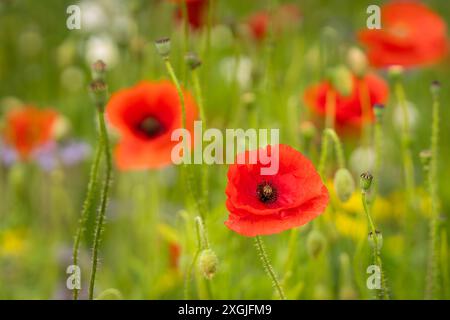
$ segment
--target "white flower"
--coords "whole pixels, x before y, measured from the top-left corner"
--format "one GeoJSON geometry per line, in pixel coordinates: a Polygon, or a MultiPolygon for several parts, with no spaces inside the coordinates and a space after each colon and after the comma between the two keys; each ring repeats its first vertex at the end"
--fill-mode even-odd
{"type": "Polygon", "coordinates": [[[91,65],[96,61],[100,59],[104,61],[107,65],[109,69],[115,66],[117,62],[119,57],[119,53],[116,45],[114,41],[108,36],[103,35],[101,36],[93,36],[89,38],[86,44],[86,59],[88,64],[91,65]]]}
{"type": "Polygon", "coordinates": [[[230,57],[225,58],[219,63],[220,72],[227,82],[231,83],[234,80],[236,80],[241,88],[241,89],[245,89],[249,88],[251,83],[252,77],[252,71],[253,67],[251,59],[245,56],[238,57],[240,58],[230,57]]]}
{"type": "Polygon", "coordinates": [[[108,17],[102,5],[99,4],[94,1],[84,0],[77,5],[80,7],[81,15],[81,31],[88,33],[102,30],[106,28],[108,24],[108,17]]]}

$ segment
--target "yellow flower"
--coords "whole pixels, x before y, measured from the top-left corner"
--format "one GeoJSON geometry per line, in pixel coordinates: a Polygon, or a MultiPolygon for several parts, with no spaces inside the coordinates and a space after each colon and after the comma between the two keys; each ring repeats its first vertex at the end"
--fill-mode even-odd
{"type": "Polygon", "coordinates": [[[354,216],[342,211],[338,211],[335,215],[335,226],[338,232],[342,235],[357,241],[367,236],[367,224],[363,217],[354,216]]]}
{"type": "Polygon", "coordinates": [[[12,256],[16,257],[22,255],[25,250],[26,245],[25,236],[25,232],[22,230],[6,230],[0,237],[0,256],[12,256]]]}

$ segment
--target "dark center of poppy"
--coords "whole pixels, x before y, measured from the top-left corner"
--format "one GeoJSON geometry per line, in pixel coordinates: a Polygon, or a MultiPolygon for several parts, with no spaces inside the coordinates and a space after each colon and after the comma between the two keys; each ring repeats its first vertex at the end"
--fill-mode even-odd
{"type": "Polygon", "coordinates": [[[164,127],[159,120],[151,116],[144,118],[138,125],[138,130],[146,136],[149,137],[154,137],[164,131],[164,127]]]}
{"type": "Polygon", "coordinates": [[[266,204],[275,202],[277,199],[277,189],[269,182],[261,182],[257,187],[257,194],[258,198],[261,202],[266,204]]]}

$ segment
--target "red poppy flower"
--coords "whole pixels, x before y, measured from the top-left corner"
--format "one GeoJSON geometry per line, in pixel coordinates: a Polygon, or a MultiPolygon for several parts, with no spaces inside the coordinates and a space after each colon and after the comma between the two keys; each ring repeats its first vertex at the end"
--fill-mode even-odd
{"type": "Polygon", "coordinates": [[[352,88],[351,93],[347,96],[341,94],[333,87],[329,81],[325,81],[317,85],[312,86],[306,89],[304,96],[304,100],[306,105],[319,115],[325,117],[327,107],[328,99],[332,99],[331,103],[335,106],[335,119],[338,129],[355,129],[360,128],[364,121],[372,121],[374,117],[372,105],[379,104],[384,104],[388,96],[388,87],[385,81],[374,74],[366,74],[363,78],[359,78],[352,74],[352,88]]]}
{"type": "Polygon", "coordinates": [[[174,242],[170,242],[169,245],[169,264],[171,268],[177,270],[179,266],[179,262],[181,254],[181,247],[178,243],[174,242]]]}
{"type": "Polygon", "coordinates": [[[186,2],[187,15],[189,24],[193,29],[198,29],[204,25],[206,21],[206,16],[208,4],[208,0],[170,0],[173,2],[177,3],[178,7],[176,10],[176,19],[180,21],[183,17],[183,10],[182,6],[184,6],[186,2]]]}
{"type": "Polygon", "coordinates": [[[41,109],[31,106],[24,106],[26,107],[10,110],[6,115],[6,122],[4,130],[4,137],[5,143],[9,144],[15,148],[19,155],[23,160],[27,159],[33,150],[51,140],[55,123],[58,115],[54,110],[48,109],[41,109]]]}
{"type": "MultiPolygon", "coordinates": [[[[115,157],[118,168],[123,170],[159,168],[171,164],[171,149],[178,143],[171,140],[172,131],[181,127],[181,107],[176,88],[170,81],[150,82],[144,81],[131,88],[121,90],[113,94],[106,107],[107,116],[111,124],[118,130],[122,137],[115,151],[115,157]]],[[[193,133],[193,123],[197,115],[197,110],[194,100],[188,92],[184,91],[184,95],[186,107],[186,129],[193,133]]]]}
{"type": "Polygon", "coordinates": [[[448,40],[446,36],[446,26],[444,21],[441,17],[420,2],[394,2],[384,5],[381,9],[382,29],[364,30],[359,33],[359,39],[368,47],[368,57],[371,63],[377,67],[387,67],[393,65],[401,65],[407,67],[433,63],[439,60],[447,54],[448,50],[448,40]]]}
{"type": "MultiPolygon", "coordinates": [[[[244,236],[251,236],[272,234],[303,225],[320,215],[325,209],[329,200],[328,192],[319,175],[311,162],[299,152],[286,145],[281,144],[274,146],[267,146],[268,157],[277,147],[279,152],[279,171],[274,175],[261,175],[261,168],[266,167],[258,160],[256,164],[234,164],[230,166],[228,173],[228,183],[226,189],[227,198],[226,205],[230,213],[229,218],[225,223],[228,228],[244,236]]],[[[259,150],[245,151],[245,157],[250,157],[259,150]]]]}
{"type": "Polygon", "coordinates": [[[267,33],[270,20],[270,16],[268,12],[264,11],[260,11],[253,14],[248,18],[247,23],[248,26],[251,34],[253,38],[259,41],[263,40],[266,36],[267,33]]]}
{"type": "Polygon", "coordinates": [[[293,4],[285,4],[280,6],[274,11],[273,15],[266,11],[260,11],[253,14],[247,18],[247,25],[249,29],[251,36],[255,39],[259,41],[263,40],[267,35],[269,23],[273,22],[273,28],[275,33],[278,34],[284,31],[288,28],[296,24],[300,19],[301,15],[299,10],[297,6],[293,4]]]}

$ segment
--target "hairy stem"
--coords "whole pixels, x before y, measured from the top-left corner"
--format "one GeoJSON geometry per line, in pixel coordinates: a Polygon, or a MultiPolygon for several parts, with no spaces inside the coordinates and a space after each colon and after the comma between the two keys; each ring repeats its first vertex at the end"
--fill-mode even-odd
{"type": "Polygon", "coordinates": [[[264,268],[270,279],[273,285],[276,289],[278,293],[281,300],[285,300],[286,298],[280,283],[271,265],[266,252],[264,246],[263,242],[260,236],[256,236],[255,238],[255,242],[257,250],[263,264],[264,268]]]}
{"type": "Polygon", "coordinates": [[[388,294],[386,281],[382,265],[382,261],[380,251],[381,244],[378,242],[377,231],[376,229],[370,213],[370,209],[367,202],[366,192],[362,190],[362,201],[364,209],[368,222],[370,231],[371,231],[374,243],[373,248],[373,255],[374,263],[380,268],[381,276],[381,288],[377,290],[377,299],[390,299],[388,294]]]}
{"type": "MultiPolygon", "coordinates": [[[[75,239],[73,247],[73,264],[78,266],[78,260],[79,248],[83,232],[84,232],[89,210],[91,207],[94,197],[95,191],[97,186],[97,182],[99,165],[102,155],[102,144],[98,142],[95,152],[94,159],[91,165],[88,184],[87,193],[83,205],[82,209],[78,227],[76,232],[75,239]]],[[[76,300],[78,299],[79,290],[75,288],[73,291],[73,299],[76,300]]]]}
{"type": "Polygon", "coordinates": [[[94,241],[92,253],[92,266],[90,282],[89,289],[89,299],[93,300],[95,281],[98,264],[98,258],[99,248],[103,230],[103,226],[105,218],[108,199],[108,195],[111,182],[112,174],[112,165],[111,154],[108,135],[105,122],[103,110],[98,110],[98,120],[100,129],[101,143],[103,147],[105,154],[106,170],[102,193],[101,195],[100,206],[98,214],[94,237],[94,241]]]}

